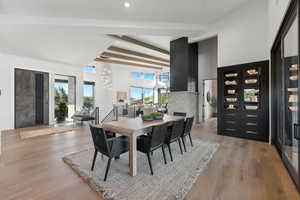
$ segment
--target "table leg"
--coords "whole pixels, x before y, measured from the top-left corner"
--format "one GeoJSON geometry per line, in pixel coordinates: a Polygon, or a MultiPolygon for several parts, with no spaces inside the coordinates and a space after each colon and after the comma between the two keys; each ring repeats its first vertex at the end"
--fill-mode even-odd
{"type": "Polygon", "coordinates": [[[130,150],[129,155],[130,171],[130,175],[132,176],[136,176],[137,172],[137,136],[134,134],[132,134],[130,138],[130,150]]]}

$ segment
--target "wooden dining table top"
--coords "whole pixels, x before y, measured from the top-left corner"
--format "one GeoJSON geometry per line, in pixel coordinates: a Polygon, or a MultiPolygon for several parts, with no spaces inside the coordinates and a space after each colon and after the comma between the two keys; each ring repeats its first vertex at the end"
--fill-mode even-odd
{"type": "Polygon", "coordinates": [[[101,125],[104,129],[111,130],[116,132],[120,132],[124,133],[131,134],[138,131],[149,128],[153,126],[160,125],[162,124],[185,119],[186,118],[182,116],[178,116],[164,115],[164,116],[163,120],[145,121],[143,121],[141,117],[126,119],[117,121],[105,122],[101,125]]]}

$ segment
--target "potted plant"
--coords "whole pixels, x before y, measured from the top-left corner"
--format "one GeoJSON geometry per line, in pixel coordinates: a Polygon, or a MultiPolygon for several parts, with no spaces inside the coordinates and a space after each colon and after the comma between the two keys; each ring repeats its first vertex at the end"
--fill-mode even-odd
{"type": "Polygon", "coordinates": [[[62,122],[65,121],[66,118],[68,114],[68,110],[67,103],[63,101],[58,104],[56,112],[57,116],[57,120],[58,122],[62,122]]]}
{"type": "Polygon", "coordinates": [[[154,120],[163,120],[163,113],[157,112],[151,114],[154,120]]]}
{"type": "Polygon", "coordinates": [[[153,121],[154,120],[152,115],[151,114],[149,115],[143,115],[142,118],[143,121],[153,121]]]}

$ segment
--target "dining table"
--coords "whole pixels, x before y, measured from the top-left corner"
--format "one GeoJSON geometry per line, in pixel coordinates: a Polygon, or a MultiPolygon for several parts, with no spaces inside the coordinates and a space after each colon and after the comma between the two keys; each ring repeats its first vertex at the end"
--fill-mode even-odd
{"type": "Polygon", "coordinates": [[[104,122],[100,126],[105,130],[109,131],[114,132],[121,135],[126,136],[129,138],[129,160],[130,172],[129,172],[131,176],[136,176],[137,174],[137,137],[138,137],[145,134],[154,126],[155,126],[180,120],[184,119],[186,118],[182,116],[178,116],[164,115],[163,119],[161,120],[147,121],[143,121],[141,117],[131,118],[116,121],[104,122]]]}

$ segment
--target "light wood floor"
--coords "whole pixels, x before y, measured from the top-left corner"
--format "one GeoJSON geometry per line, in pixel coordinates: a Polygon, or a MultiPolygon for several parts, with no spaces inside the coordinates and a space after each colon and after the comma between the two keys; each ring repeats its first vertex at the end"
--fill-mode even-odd
{"type": "MultiPolygon", "coordinates": [[[[4,133],[2,140],[3,155],[0,158],[0,199],[7,200],[11,199],[34,200],[54,199],[57,200],[80,200],[101,199],[96,193],[89,188],[61,159],[65,155],[86,149],[92,142],[87,127],[73,132],[39,137],[25,140],[21,140],[16,132],[4,133]]],[[[299,195],[294,185],[280,159],[274,147],[266,143],[252,141],[220,136],[216,135],[216,131],[215,124],[211,121],[193,130],[193,137],[220,143],[220,148],[206,168],[201,174],[191,190],[187,196],[186,200],[296,200],[300,199],[299,195]]]]}

